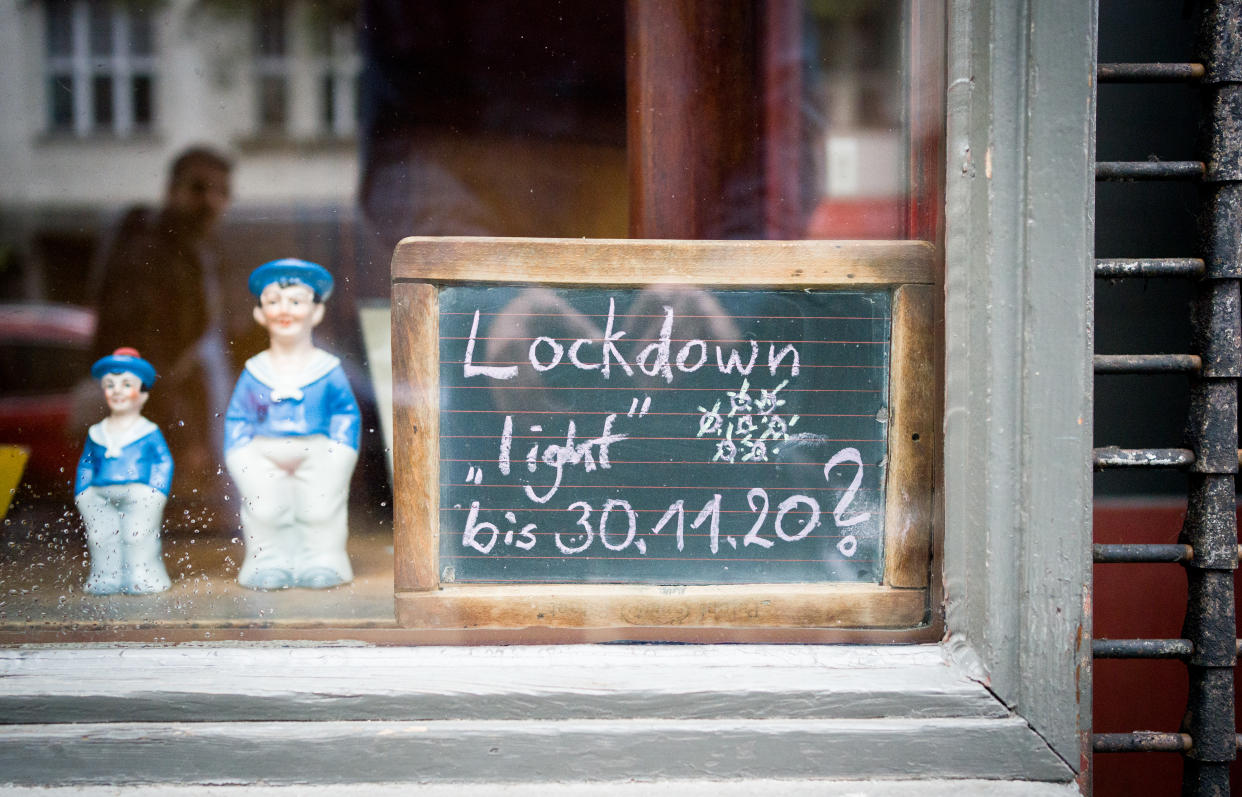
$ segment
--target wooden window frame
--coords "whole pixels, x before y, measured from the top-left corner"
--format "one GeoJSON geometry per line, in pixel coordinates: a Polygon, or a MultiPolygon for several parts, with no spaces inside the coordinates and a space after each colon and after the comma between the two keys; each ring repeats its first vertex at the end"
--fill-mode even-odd
{"type": "Polygon", "coordinates": [[[750,638],[742,629],[804,629],[808,640],[839,641],[844,629],[852,639],[888,640],[891,631],[928,628],[930,611],[931,502],[935,432],[932,314],[933,246],[917,241],[826,242],[579,240],[493,238],[408,238],[400,243],[393,258],[393,335],[396,595],[397,622],[404,627],[443,629],[549,628],[610,629],[620,637],[693,640],[705,629],[735,629],[738,641],[750,638]],[[439,575],[440,489],[438,289],[443,285],[512,283],[564,286],[607,286],[636,289],[662,284],[699,288],[822,289],[890,288],[893,295],[883,580],[878,584],[825,583],[676,586],[617,584],[443,584],[439,575]]]}

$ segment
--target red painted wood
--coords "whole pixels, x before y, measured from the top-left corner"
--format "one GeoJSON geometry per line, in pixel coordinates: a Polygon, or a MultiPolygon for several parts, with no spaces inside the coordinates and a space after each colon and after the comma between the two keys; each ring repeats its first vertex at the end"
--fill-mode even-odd
{"type": "MultiPolygon", "coordinates": [[[[1186,605],[1186,578],[1182,566],[1170,564],[1136,565],[1107,564],[1094,566],[1094,637],[1099,638],[1179,638],[1186,605]]],[[[1185,667],[1180,661],[1096,660],[1093,677],[1093,720],[1095,733],[1127,732],[1135,730],[1178,731],[1184,711],[1188,684],[1185,667]]],[[[1184,516],[1185,501],[1110,500],[1098,502],[1094,510],[1094,539],[1096,543],[1176,543],[1184,516]]],[[[1177,754],[1096,754],[1093,763],[1093,794],[1097,797],[1131,797],[1135,795],[1175,795],[1180,793],[1182,760],[1177,754]]],[[[1235,784],[1242,782],[1242,767],[1235,764],[1231,778],[1235,784]]]]}
{"type": "Polygon", "coordinates": [[[647,238],[730,239],[763,237],[761,87],[758,65],[757,12],[753,3],[721,3],[716,0],[630,0],[627,6],[627,90],[631,236],[647,238]]]}

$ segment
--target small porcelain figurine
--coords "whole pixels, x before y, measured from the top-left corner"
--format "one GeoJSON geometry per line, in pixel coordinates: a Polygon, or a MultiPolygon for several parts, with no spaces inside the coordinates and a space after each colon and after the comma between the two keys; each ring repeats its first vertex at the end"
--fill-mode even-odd
{"type": "Polygon", "coordinates": [[[162,559],[159,531],[173,473],[173,461],[164,437],[156,425],[140,414],[157,375],[154,368],[133,348],[121,348],[92,364],[91,375],[100,381],[110,415],[89,428],[88,438],[78,464],[75,483],[75,502],[85,522],[91,572],[83,588],[89,594],[141,594],[165,591],[171,584],[162,559]]]}
{"type": "Polygon", "coordinates": [[[352,581],[353,573],[346,550],[348,488],[357,457],[360,432],[360,412],[338,358],[312,345],[312,331],[321,321],[334,283],[330,272],[315,263],[289,258],[266,263],[250,274],[249,289],[258,299],[253,318],[268,331],[270,347],[249,360],[238,380],[225,418],[225,456],[227,468],[242,495],[241,517],[246,551],[237,581],[247,588],[266,590],[299,587],[321,589],[352,581]]]}

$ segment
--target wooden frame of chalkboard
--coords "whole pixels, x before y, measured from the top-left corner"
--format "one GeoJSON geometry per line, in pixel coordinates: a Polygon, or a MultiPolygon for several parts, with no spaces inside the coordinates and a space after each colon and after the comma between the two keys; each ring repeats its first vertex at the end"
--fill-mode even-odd
{"type": "Polygon", "coordinates": [[[793,631],[779,639],[878,639],[931,623],[933,462],[938,439],[933,311],[933,246],[919,241],[686,241],[425,237],[400,242],[392,262],[395,602],[400,626],[451,629],[580,629],[632,639],[767,639],[756,630],[793,631]],[[842,362],[821,363],[812,343],[842,362]]]}

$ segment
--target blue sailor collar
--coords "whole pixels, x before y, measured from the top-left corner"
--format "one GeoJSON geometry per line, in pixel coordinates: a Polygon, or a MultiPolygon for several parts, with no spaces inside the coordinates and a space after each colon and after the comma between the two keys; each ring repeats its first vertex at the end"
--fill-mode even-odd
{"type": "Polygon", "coordinates": [[[301,389],[325,376],[339,365],[339,358],[321,349],[315,349],[314,353],[300,372],[292,377],[277,374],[272,365],[269,351],[263,351],[249,359],[244,367],[255,379],[271,389],[271,401],[276,402],[286,399],[301,400],[303,396],[301,389]]]}
{"type": "Polygon", "coordinates": [[[88,436],[95,443],[105,448],[105,458],[119,458],[124,447],[146,436],[158,428],[154,423],[140,415],[133,424],[119,434],[111,435],[106,427],[106,418],[89,427],[88,436]]]}

